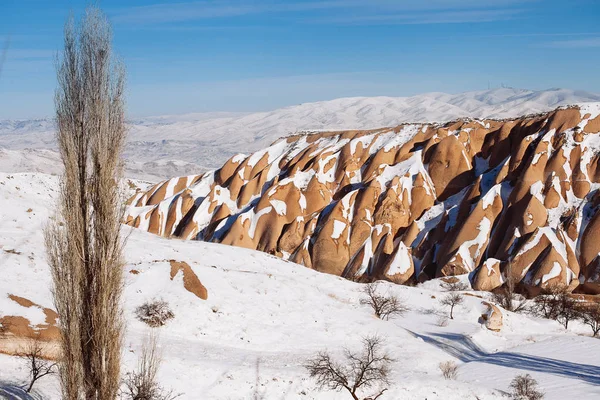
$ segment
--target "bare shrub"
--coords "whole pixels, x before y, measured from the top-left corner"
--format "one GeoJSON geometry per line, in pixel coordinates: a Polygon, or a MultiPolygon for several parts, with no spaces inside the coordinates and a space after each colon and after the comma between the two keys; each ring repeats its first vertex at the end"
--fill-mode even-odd
{"type": "Polygon", "coordinates": [[[358,353],[345,349],[345,358],[341,361],[335,361],[328,352],[321,352],[307,362],[305,366],[311,377],[315,378],[319,387],[339,391],[346,389],[354,400],[359,400],[358,393],[370,388],[375,388],[376,393],[365,398],[374,400],[380,397],[387,389],[389,382],[390,364],[394,361],[383,349],[383,340],[376,336],[363,337],[363,349],[358,353]]]}
{"type": "Polygon", "coordinates": [[[37,336],[36,338],[31,339],[23,350],[18,353],[18,356],[26,362],[26,367],[29,373],[30,379],[26,392],[29,393],[32,389],[36,381],[37,381],[45,376],[56,373],[58,368],[56,363],[43,357],[43,350],[42,343],[37,336]]]}
{"type": "Polygon", "coordinates": [[[600,331],[600,304],[593,302],[595,303],[587,303],[581,304],[578,308],[579,313],[578,318],[585,324],[589,326],[592,330],[594,338],[596,337],[600,331]]]}
{"type": "Polygon", "coordinates": [[[371,306],[376,316],[383,320],[387,320],[392,316],[401,316],[409,310],[407,306],[397,296],[388,294],[380,294],[378,289],[379,287],[379,282],[365,284],[362,291],[367,297],[360,300],[360,304],[371,306]]]}
{"type": "Polygon", "coordinates": [[[512,398],[515,400],[540,400],[544,398],[544,393],[538,390],[538,385],[537,381],[528,374],[516,376],[511,382],[510,387],[512,391],[512,398]]]}
{"type": "Polygon", "coordinates": [[[166,301],[162,300],[152,300],[154,301],[147,302],[136,308],[135,313],[138,319],[151,327],[159,327],[165,325],[168,320],[174,318],[174,315],[166,301]]]}
{"type": "Polygon", "coordinates": [[[442,278],[441,283],[440,285],[442,289],[449,292],[462,291],[468,290],[469,286],[465,283],[455,277],[449,277],[447,278],[442,278]]]}
{"type": "Polygon", "coordinates": [[[503,285],[495,290],[492,295],[493,301],[501,307],[508,311],[515,312],[521,312],[526,310],[526,299],[515,291],[517,279],[512,272],[512,263],[509,261],[505,273],[505,281],[503,285]]]}
{"type": "Polygon", "coordinates": [[[7,335],[10,330],[10,326],[9,322],[1,317],[0,318],[0,338],[5,337],[3,336],[7,335]]]}
{"type": "Polygon", "coordinates": [[[439,368],[442,373],[443,377],[448,380],[454,380],[457,378],[458,372],[458,365],[453,361],[447,361],[439,363],[439,368]]]}
{"type": "Polygon", "coordinates": [[[440,304],[450,307],[450,319],[453,319],[453,311],[456,306],[462,304],[464,300],[463,296],[461,294],[457,293],[450,293],[444,297],[440,300],[440,304]]]}
{"type": "Polygon", "coordinates": [[[124,107],[124,69],[113,61],[111,46],[112,36],[109,23],[99,9],[90,6],[78,27],[71,18],[66,24],[64,34],[64,49],[58,62],[58,86],[55,96],[57,133],[56,138],[64,169],[60,182],[60,191],[55,218],[50,220],[45,230],[45,241],[48,261],[52,271],[54,305],[60,317],[62,359],[59,368],[62,396],[65,400],[111,400],[117,398],[120,382],[121,351],[124,327],[121,299],[123,290],[123,241],[120,236],[120,223],[123,213],[122,197],[119,187],[122,169],[121,155],[125,140],[124,107]]]}
{"type": "Polygon", "coordinates": [[[127,373],[123,382],[123,388],[121,392],[121,398],[129,400],[172,400],[182,395],[180,394],[175,395],[172,391],[165,390],[157,381],[157,375],[162,359],[159,351],[157,347],[158,338],[156,334],[150,334],[143,343],[141,355],[138,361],[138,366],[136,371],[127,373]]]}
{"type": "Polygon", "coordinates": [[[439,315],[436,320],[436,325],[440,327],[444,327],[448,326],[449,321],[448,316],[444,315],[439,315]]]}
{"type": "Polygon", "coordinates": [[[507,288],[503,286],[492,293],[492,300],[499,306],[508,311],[515,312],[521,312],[526,310],[526,301],[524,297],[507,288]]]}

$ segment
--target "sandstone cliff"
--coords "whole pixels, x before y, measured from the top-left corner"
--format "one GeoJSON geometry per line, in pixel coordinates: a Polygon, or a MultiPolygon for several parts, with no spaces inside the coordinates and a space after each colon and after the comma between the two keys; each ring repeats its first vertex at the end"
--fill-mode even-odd
{"type": "Polygon", "coordinates": [[[512,120],[460,120],[442,124],[411,124],[365,131],[325,132],[287,137],[249,156],[235,155],[219,169],[202,175],[175,178],[155,185],[149,192],[139,192],[129,200],[126,223],[162,236],[211,241],[265,251],[320,271],[355,279],[384,278],[401,284],[411,279],[424,280],[434,277],[470,273],[474,288],[489,291],[502,284],[509,273],[529,291],[555,284],[565,284],[584,292],[600,293],[600,191],[600,102],[512,120]]]}

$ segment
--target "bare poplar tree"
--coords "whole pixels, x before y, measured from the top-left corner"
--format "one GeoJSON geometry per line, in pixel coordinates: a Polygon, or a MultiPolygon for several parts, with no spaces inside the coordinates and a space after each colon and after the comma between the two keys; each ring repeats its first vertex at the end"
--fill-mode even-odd
{"type": "Polygon", "coordinates": [[[57,66],[58,84],[55,99],[57,126],[57,141],[64,167],[64,171],[60,183],[60,195],[55,217],[51,220],[45,231],[46,248],[52,273],[54,304],[60,317],[63,355],[59,370],[63,398],[69,400],[115,400],[119,388],[122,339],[124,326],[121,299],[123,289],[122,258],[123,241],[120,236],[120,223],[123,210],[119,186],[122,168],[120,157],[125,139],[123,90],[125,74],[121,65],[114,62],[111,50],[112,35],[109,23],[99,9],[90,6],[78,27],[71,17],[65,26],[64,51],[57,66]]]}

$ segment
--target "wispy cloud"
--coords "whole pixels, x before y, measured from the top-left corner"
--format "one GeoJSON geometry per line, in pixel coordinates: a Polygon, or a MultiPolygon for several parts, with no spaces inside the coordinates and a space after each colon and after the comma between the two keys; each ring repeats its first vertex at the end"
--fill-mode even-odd
{"type": "Polygon", "coordinates": [[[558,37],[579,36],[591,36],[600,35],[600,32],[575,32],[553,33],[547,33],[540,32],[536,33],[522,33],[504,34],[500,34],[486,35],[486,37],[558,37]]]}
{"type": "Polygon", "coordinates": [[[387,20],[397,22],[416,23],[484,22],[510,18],[521,12],[521,7],[541,0],[429,0],[425,1],[403,0],[296,0],[292,1],[274,0],[221,0],[219,1],[203,1],[179,3],[159,3],[152,5],[116,9],[111,12],[113,21],[117,23],[138,24],[154,24],[177,23],[213,19],[225,19],[251,15],[267,14],[296,15],[299,22],[313,22],[310,18],[317,17],[329,23],[375,23],[387,20]]]}
{"type": "Polygon", "coordinates": [[[598,37],[584,38],[580,39],[566,40],[555,41],[543,44],[545,47],[560,48],[570,48],[574,49],[583,48],[600,48],[600,36],[598,37]]]}
{"type": "Polygon", "coordinates": [[[513,19],[523,12],[518,9],[510,10],[506,10],[484,10],[462,11],[451,11],[392,14],[356,15],[325,17],[308,20],[308,22],[316,23],[346,25],[363,25],[378,24],[382,25],[425,24],[479,23],[513,19]]]}

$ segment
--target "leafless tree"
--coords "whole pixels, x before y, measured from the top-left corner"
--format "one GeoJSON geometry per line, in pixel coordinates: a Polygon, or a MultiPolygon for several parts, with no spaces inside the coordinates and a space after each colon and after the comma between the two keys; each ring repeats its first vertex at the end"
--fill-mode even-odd
{"type": "Polygon", "coordinates": [[[376,316],[383,320],[387,320],[392,316],[401,316],[409,310],[408,308],[401,299],[394,295],[386,294],[380,294],[379,286],[379,282],[373,282],[364,285],[362,292],[367,296],[360,300],[360,304],[371,306],[376,316]]]}
{"type": "Polygon", "coordinates": [[[63,398],[67,400],[109,400],[117,398],[120,381],[120,367],[122,340],[124,325],[121,300],[123,290],[122,261],[123,240],[120,236],[120,223],[123,211],[119,184],[122,168],[121,155],[125,140],[124,109],[124,69],[112,58],[111,45],[112,36],[109,24],[99,8],[89,7],[80,25],[76,26],[72,18],[65,25],[63,57],[58,61],[58,86],[55,98],[57,130],[57,141],[64,168],[60,183],[60,194],[56,214],[45,230],[46,249],[52,274],[54,304],[60,317],[62,356],[59,371],[63,398]]]}
{"type": "Polygon", "coordinates": [[[157,375],[162,359],[157,346],[158,338],[157,333],[150,333],[143,343],[141,355],[138,361],[138,366],[137,371],[127,373],[123,383],[124,387],[121,394],[122,398],[130,400],[173,400],[181,395],[174,395],[172,391],[166,391],[159,383],[157,379],[157,375]]]}
{"type": "Polygon", "coordinates": [[[394,361],[383,349],[383,340],[376,336],[369,336],[364,338],[362,351],[358,353],[345,349],[345,358],[341,361],[335,361],[328,352],[321,352],[307,362],[306,367],[311,377],[315,378],[319,387],[339,391],[345,389],[354,400],[361,400],[358,393],[370,388],[376,388],[376,393],[363,398],[374,400],[382,396],[389,384],[390,364],[394,361]]]}
{"type": "Polygon", "coordinates": [[[57,367],[56,363],[47,359],[43,355],[43,350],[42,343],[37,335],[35,338],[30,339],[24,350],[18,353],[18,356],[23,359],[26,363],[30,378],[29,384],[26,390],[27,394],[31,391],[36,381],[37,381],[45,376],[56,373],[57,367]]]}
{"type": "Polygon", "coordinates": [[[580,315],[579,310],[579,302],[568,293],[569,292],[564,291],[559,294],[558,299],[559,305],[558,309],[559,309],[557,320],[567,329],[570,322],[577,319],[580,315]]]}
{"type": "Polygon", "coordinates": [[[529,310],[533,315],[544,318],[556,320],[559,312],[558,306],[557,295],[553,293],[545,293],[539,295],[535,297],[531,306],[529,310]]]}
{"type": "Polygon", "coordinates": [[[512,263],[509,261],[505,273],[505,281],[503,285],[492,293],[493,301],[506,310],[513,312],[518,312],[525,311],[526,307],[526,302],[524,297],[515,292],[517,279],[512,273],[512,263]]]}
{"type": "Polygon", "coordinates": [[[600,304],[593,302],[589,302],[582,304],[578,307],[579,311],[579,318],[583,323],[587,325],[591,328],[593,332],[593,336],[596,337],[600,331],[600,304]]]}
{"type": "Polygon", "coordinates": [[[136,308],[135,312],[138,319],[151,327],[159,327],[164,325],[170,319],[174,318],[174,315],[166,301],[162,300],[152,300],[154,301],[147,302],[136,308]]]}
{"type": "Polygon", "coordinates": [[[458,365],[453,361],[445,361],[447,362],[442,362],[439,364],[439,368],[442,373],[443,377],[448,380],[453,380],[457,378],[458,372],[458,365]]]}
{"type": "Polygon", "coordinates": [[[579,302],[570,295],[565,285],[556,285],[546,289],[544,292],[535,298],[531,310],[535,315],[546,318],[556,320],[562,324],[567,330],[569,322],[579,318],[579,302]]]}
{"type": "Polygon", "coordinates": [[[449,293],[440,300],[440,304],[446,306],[450,307],[450,319],[453,319],[453,309],[454,311],[455,306],[462,304],[464,300],[462,295],[458,293],[449,293]]]}
{"type": "Polygon", "coordinates": [[[537,381],[528,374],[516,376],[511,382],[510,387],[512,390],[512,398],[515,400],[540,400],[544,398],[544,393],[538,390],[538,385],[537,381]]]}

